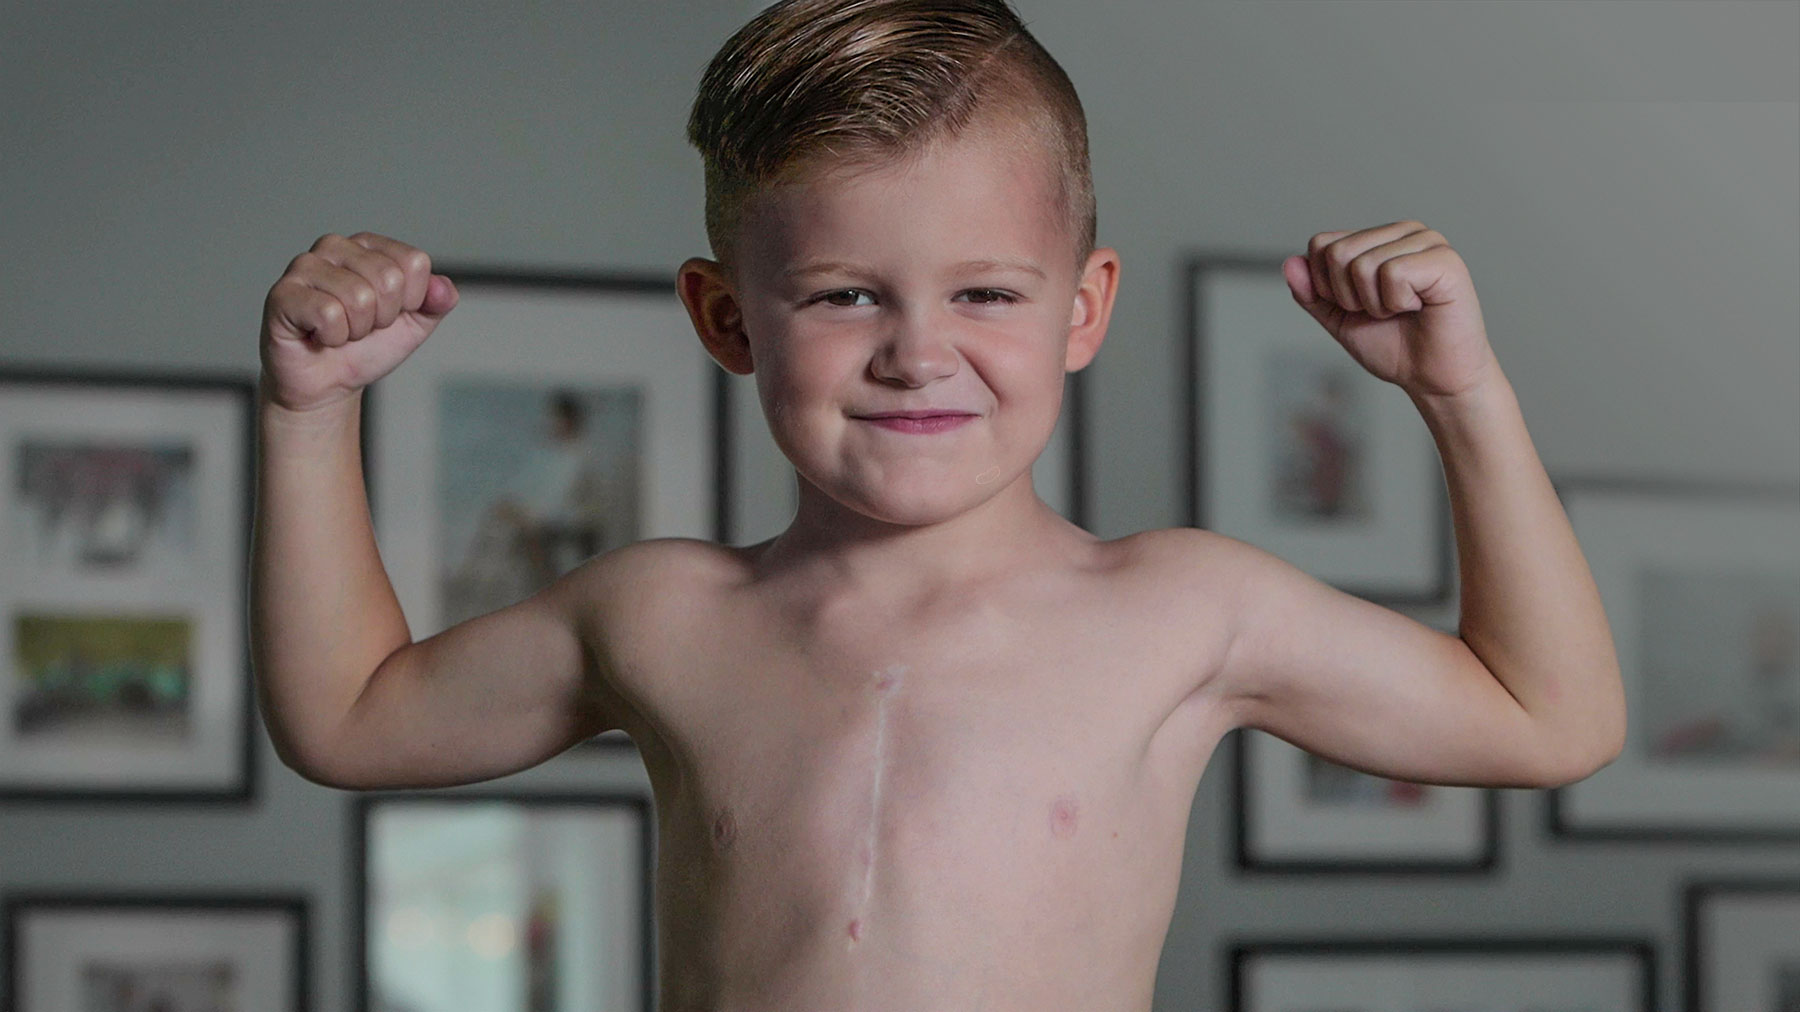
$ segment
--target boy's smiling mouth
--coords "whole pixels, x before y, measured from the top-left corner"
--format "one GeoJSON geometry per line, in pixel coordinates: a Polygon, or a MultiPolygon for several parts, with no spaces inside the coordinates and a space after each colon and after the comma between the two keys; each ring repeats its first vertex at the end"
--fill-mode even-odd
{"type": "Polygon", "coordinates": [[[870,422],[880,427],[902,432],[924,434],[941,432],[956,428],[978,416],[973,413],[950,409],[918,409],[851,415],[856,419],[870,422]]]}

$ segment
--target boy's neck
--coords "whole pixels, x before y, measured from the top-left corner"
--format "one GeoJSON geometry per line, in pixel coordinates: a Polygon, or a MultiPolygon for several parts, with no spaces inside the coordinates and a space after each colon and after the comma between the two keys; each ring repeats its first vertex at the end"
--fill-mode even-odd
{"type": "Polygon", "coordinates": [[[1097,540],[1067,521],[1037,497],[1028,470],[1006,488],[976,507],[939,522],[920,525],[901,525],[878,520],[842,505],[800,477],[799,506],[793,523],[762,552],[757,567],[772,573],[806,571],[849,594],[865,594],[882,599],[909,599],[947,587],[962,586],[1021,570],[1021,564],[1041,559],[1061,543],[1097,540]]]}

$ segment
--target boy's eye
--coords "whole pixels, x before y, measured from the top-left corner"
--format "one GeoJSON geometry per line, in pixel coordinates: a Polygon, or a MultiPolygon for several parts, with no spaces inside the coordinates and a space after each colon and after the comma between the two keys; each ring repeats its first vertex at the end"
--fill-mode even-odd
{"type": "Polygon", "coordinates": [[[995,289],[974,289],[962,293],[972,302],[978,304],[1009,303],[1016,300],[1010,293],[995,289]]]}
{"type": "Polygon", "coordinates": [[[868,298],[869,293],[856,289],[847,289],[826,293],[819,297],[819,301],[835,306],[849,307],[872,304],[872,300],[867,303],[859,303],[855,300],[862,298],[868,298]]]}

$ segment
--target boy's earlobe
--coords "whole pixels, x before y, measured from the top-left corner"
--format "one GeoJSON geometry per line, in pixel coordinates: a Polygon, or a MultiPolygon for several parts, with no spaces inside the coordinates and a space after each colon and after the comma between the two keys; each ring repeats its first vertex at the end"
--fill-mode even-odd
{"type": "Polygon", "coordinates": [[[677,271],[677,289],[697,334],[712,358],[728,371],[740,375],[749,375],[753,370],[753,363],[743,325],[741,308],[726,269],[716,261],[695,257],[685,261],[677,271]]]}
{"type": "Polygon", "coordinates": [[[1085,368],[1097,353],[1105,336],[1116,294],[1120,265],[1118,254],[1112,248],[1098,248],[1091,254],[1085,267],[1072,309],[1070,332],[1065,359],[1065,370],[1071,372],[1085,368]]]}

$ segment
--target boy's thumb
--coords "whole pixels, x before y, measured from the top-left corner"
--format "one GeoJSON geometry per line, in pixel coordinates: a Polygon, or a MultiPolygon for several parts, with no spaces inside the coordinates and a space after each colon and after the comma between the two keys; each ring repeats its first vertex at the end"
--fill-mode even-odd
{"type": "Polygon", "coordinates": [[[445,275],[433,274],[429,280],[426,295],[418,310],[419,313],[426,316],[440,318],[452,310],[459,301],[459,295],[452,281],[445,275]]]}

